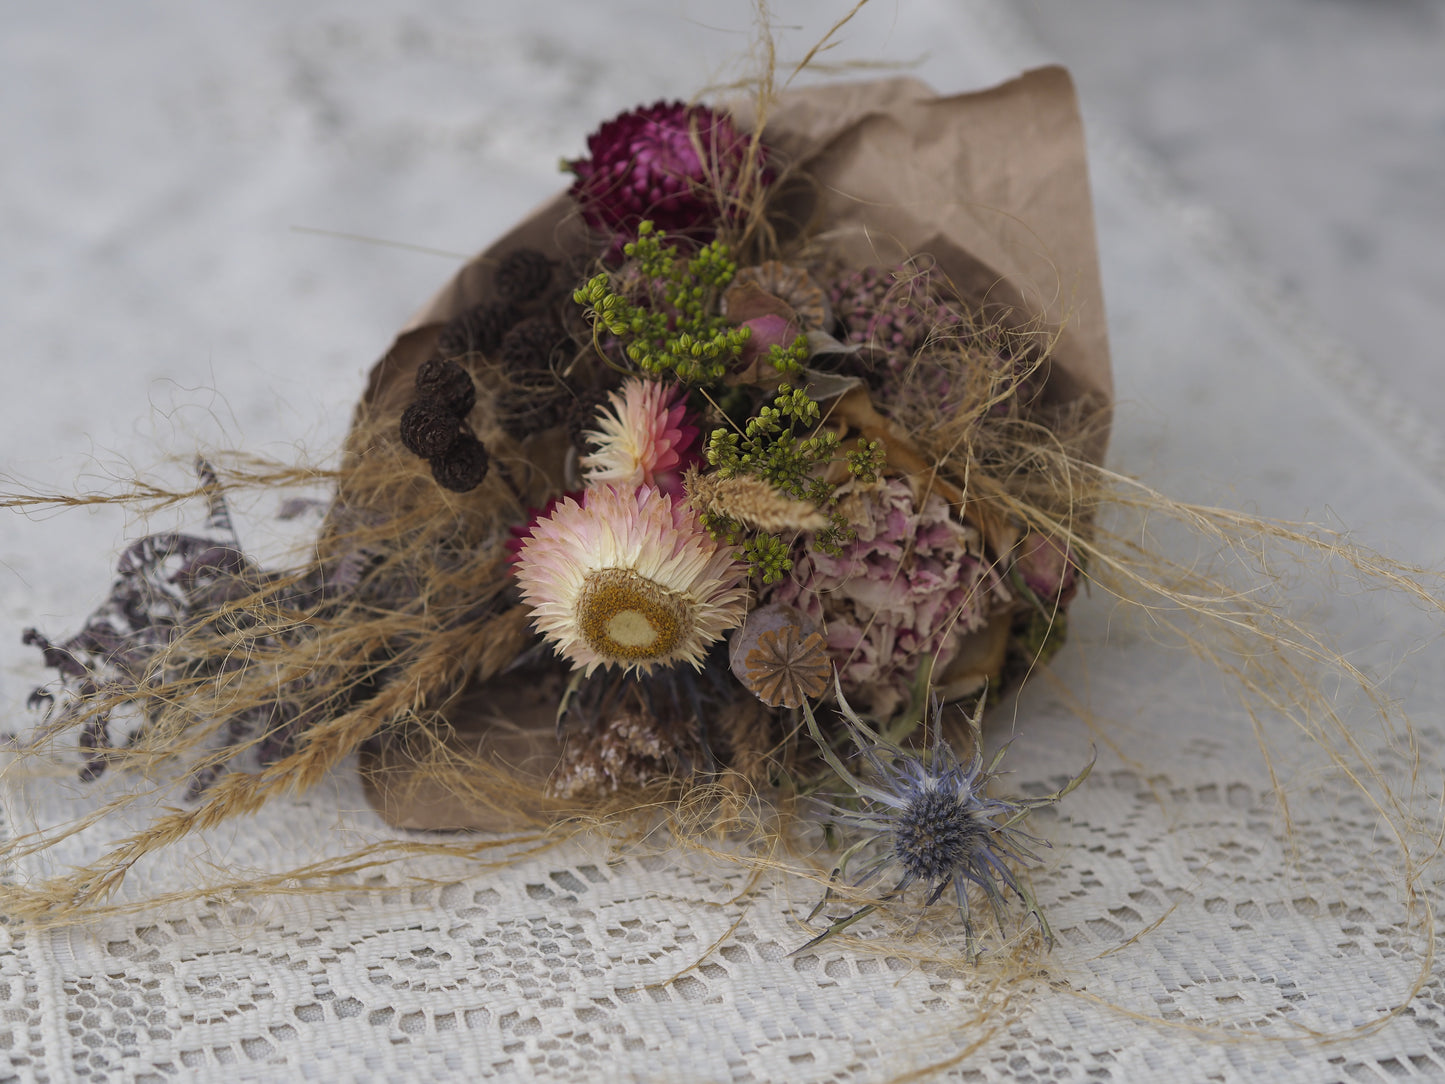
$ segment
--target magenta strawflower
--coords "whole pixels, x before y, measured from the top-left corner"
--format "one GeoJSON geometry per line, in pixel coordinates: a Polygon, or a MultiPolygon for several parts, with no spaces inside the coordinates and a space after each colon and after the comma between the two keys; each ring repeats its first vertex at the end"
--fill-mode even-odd
{"type": "Polygon", "coordinates": [[[589,157],[566,163],[577,178],[568,193],[579,203],[584,219],[594,228],[615,234],[619,242],[635,238],[638,225],[645,219],[653,221],[660,232],[710,240],[720,220],[734,219],[757,185],[766,181],[764,148],[750,149],[752,139],[738,130],[727,115],[704,106],[661,102],[627,112],[607,122],[588,138],[589,157]]]}

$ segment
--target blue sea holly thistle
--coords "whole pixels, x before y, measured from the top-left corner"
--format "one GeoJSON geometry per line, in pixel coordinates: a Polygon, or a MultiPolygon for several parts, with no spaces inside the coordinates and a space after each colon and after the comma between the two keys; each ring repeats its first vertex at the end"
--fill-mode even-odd
{"type": "MultiPolygon", "coordinates": [[[[969,887],[981,889],[1002,929],[1008,896],[1013,895],[1036,920],[1047,945],[1053,944],[1051,931],[1029,887],[1011,867],[1040,860],[1032,848],[1049,845],[1017,827],[1033,810],[1055,803],[1082,783],[1093,767],[1093,761],[1058,791],[1041,797],[1004,799],[987,795],[1006,748],[999,751],[985,768],[980,750],[982,702],[971,720],[974,753],[965,766],[943,736],[941,702],[933,703],[933,740],[925,751],[906,750],[865,723],[846,701],[840,684],[835,683],[838,708],[845,732],[859,753],[859,771],[850,769],[822,734],[810,703],[802,704],[806,723],[827,764],[849,791],[826,803],[826,814],[833,825],[859,835],[843,852],[833,874],[836,879],[849,877],[848,864],[861,857],[867,864],[849,882],[856,889],[876,881],[893,869],[898,880],[876,900],[839,919],[797,951],[810,949],[920,883],[927,893],[924,906],[931,906],[952,888],[971,957],[978,955],[969,899],[969,887]]],[[[829,901],[831,890],[810,916],[810,920],[829,901]]]]}

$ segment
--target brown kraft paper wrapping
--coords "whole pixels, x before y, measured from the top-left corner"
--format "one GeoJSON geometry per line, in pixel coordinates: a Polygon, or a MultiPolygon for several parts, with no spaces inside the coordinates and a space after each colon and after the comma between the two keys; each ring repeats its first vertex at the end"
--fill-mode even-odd
{"type": "MultiPolygon", "coordinates": [[[[795,207],[783,196],[784,210],[811,223],[811,243],[847,266],[887,265],[922,256],[934,260],[964,300],[978,307],[1010,312],[1013,322],[1057,330],[1044,397],[1055,402],[1082,400],[1102,412],[1112,402],[1112,382],[1083,133],[1072,82],[1065,69],[1051,65],[984,91],[942,97],[909,77],[784,91],[768,108],[764,139],[771,152],[814,181],[795,207]]],[[[492,300],[492,271],[501,255],[529,246],[565,262],[587,253],[587,235],[570,198],[559,193],[463,268],[410,322],[371,373],[359,409],[381,423],[398,416],[413,396],[414,371],[431,355],[440,326],[472,305],[492,300]]],[[[457,743],[469,751],[494,757],[541,785],[561,751],[555,732],[555,701],[520,695],[499,678],[461,700],[451,717],[457,743]]],[[[419,778],[404,754],[382,752],[362,758],[369,795],[388,822],[402,829],[504,828],[507,820],[494,810],[471,808],[443,787],[419,778]]],[[[538,447],[537,504],[555,482],[545,449],[538,447]]],[[[1108,429],[1104,428],[1089,453],[1102,459],[1108,429]]],[[[745,126],[754,121],[751,106],[733,111],[745,126]]]]}

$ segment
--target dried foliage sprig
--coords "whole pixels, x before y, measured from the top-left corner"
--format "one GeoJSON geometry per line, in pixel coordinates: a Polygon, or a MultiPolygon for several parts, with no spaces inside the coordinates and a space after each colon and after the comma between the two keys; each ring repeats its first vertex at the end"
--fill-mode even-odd
{"type": "Polygon", "coordinates": [[[624,249],[641,278],[645,304],[614,290],[610,275],[600,272],[574,293],[574,301],[583,307],[588,318],[620,341],[626,358],[652,377],[671,376],[688,385],[720,380],[741,354],[751,332],[726,320],[716,312],[717,298],[737,270],[725,243],[710,241],[688,259],[683,259],[676,244],[666,244],[649,220],[639,226],[637,241],[628,242],[624,249]]]}

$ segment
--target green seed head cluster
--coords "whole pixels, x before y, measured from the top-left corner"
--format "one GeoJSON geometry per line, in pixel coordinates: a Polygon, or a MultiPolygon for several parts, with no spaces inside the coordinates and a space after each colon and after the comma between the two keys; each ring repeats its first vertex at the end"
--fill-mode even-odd
{"type": "Polygon", "coordinates": [[[710,436],[707,449],[708,462],[725,478],[746,474],[759,476],[789,496],[823,505],[831,500],[832,488],[821,476],[819,469],[832,459],[839,443],[835,434],[814,432],[800,437],[800,432],[816,427],[820,418],[820,408],[802,388],[794,389],[785,384],[780,387],[771,405],[764,405],[747,421],[741,434],[724,428],[715,429],[710,436]]]}
{"type": "MultiPolygon", "coordinates": [[[[715,240],[685,257],[649,222],[642,222],[637,238],[623,249],[644,285],[622,293],[609,273],[595,275],[572,295],[594,324],[617,338],[627,359],[643,373],[693,386],[709,386],[725,407],[751,409],[746,389],[729,388],[721,382],[730,369],[736,370],[751,331],[719,316],[719,299],[737,272],[728,245],[715,240]]],[[[706,445],[707,462],[724,479],[740,475],[757,476],[791,498],[809,502],[830,515],[830,526],[814,533],[814,547],[835,556],[855,532],[836,506],[835,486],[826,481],[826,466],[837,456],[839,440],[835,434],[819,430],[821,410],[804,388],[782,384],[773,398],[735,428],[715,428],[706,445]]],[[[766,584],[778,581],[792,568],[790,539],[749,527],[725,514],[703,513],[702,522],[714,537],[741,548],[745,558],[766,584]]],[[[811,354],[807,335],[798,335],[789,346],[772,345],[766,359],[780,375],[801,375],[811,354]]],[[[864,481],[875,481],[884,461],[878,442],[865,441],[847,455],[848,470],[864,481]]]]}
{"type": "MultiPolygon", "coordinates": [[[[814,533],[813,547],[835,557],[857,533],[837,507],[836,488],[826,480],[824,469],[838,451],[837,435],[815,430],[821,418],[819,406],[803,389],[782,385],[772,403],[764,406],[746,423],[742,433],[720,427],[712,432],[706,450],[708,462],[724,478],[747,474],[759,476],[788,496],[807,501],[830,513],[830,525],[814,533]]],[[[792,566],[788,542],[774,534],[755,531],[744,546],[744,554],[765,583],[777,582],[792,566]]],[[[851,472],[865,481],[875,480],[884,458],[877,441],[866,441],[846,458],[851,472]]],[[[744,526],[724,516],[710,515],[702,522],[715,536],[734,544],[750,534],[744,526]]]]}
{"type": "Polygon", "coordinates": [[[777,582],[793,567],[788,544],[776,535],[765,532],[758,532],[743,544],[743,556],[755,573],[759,574],[765,584],[777,582]]]}
{"type": "Polygon", "coordinates": [[[865,438],[859,441],[857,447],[847,453],[846,457],[850,473],[862,482],[870,484],[876,482],[886,463],[886,457],[879,441],[865,438]]]}
{"type": "Polygon", "coordinates": [[[778,373],[785,375],[799,374],[810,357],[810,348],[807,336],[801,333],[790,346],[784,347],[778,344],[773,345],[770,349],[767,361],[778,373]]]}
{"type": "Polygon", "coordinates": [[[687,259],[647,222],[643,222],[637,240],[626,245],[624,251],[651,288],[649,294],[662,300],[656,307],[641,306],[613,290],[611,278],[603,272],[574,293],[574,301],[585,308],[590,318],[620,340],[626,357],[648,375],[669,376],[691,386],[719,381],[742,351],[751,333],[747,328],[732,325],[716,313],[718,295],[731,281],[737,270],[726,244],[713,240],[687,259]]]}

